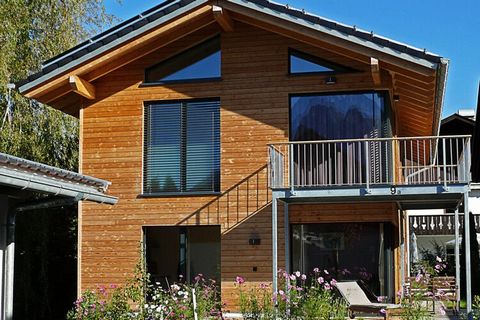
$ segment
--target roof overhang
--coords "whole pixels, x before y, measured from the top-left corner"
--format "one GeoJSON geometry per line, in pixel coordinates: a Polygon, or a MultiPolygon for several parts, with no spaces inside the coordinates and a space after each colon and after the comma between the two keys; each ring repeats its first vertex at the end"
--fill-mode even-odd
{"type": "Polygon", "coordinates": [[[435,54],[358,29],[354,26],[349,26],[266,0],[171,0],[123,23],[47,62],[39,72],[17,86],[19,91],[24,95],[72,114],[77,114],[64,106],[75,102],[80,109],[80,102],[87,97],[94,100],[94,90],[87,90],[91,82],[106,74],[167,45],[173,41],[217,21],[215,15],[219,6],[233,19],[317,46],[326,46],[325,49],[369,65],[373,59],[379,62],[379,66],[390,74],[394,88],[392,95],[400,96],[400,100],[395,102],[395,112],[399,111],[400,119],[398,124],[400,135],[420,136],[438,134],[448,68],[448,61],[435,54]],[[82,86],[87,89],[83,92],[71,83],[72,76],[82,86]]]}
{"type": "Polygon", "coordinates": [[[77,201],[83,200],[109,204],[117,204],[118,198],[105,193],[110,183],[107,181],[65,170],[1,153],[0,154],[0,185],[13,188],[75,199],[77,201]]]}

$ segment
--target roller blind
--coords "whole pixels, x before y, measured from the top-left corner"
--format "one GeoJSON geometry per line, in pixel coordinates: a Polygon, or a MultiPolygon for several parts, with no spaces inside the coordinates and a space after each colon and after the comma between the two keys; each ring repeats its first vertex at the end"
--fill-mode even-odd
{"type": "Polygon", "coordinates": [[[146,105],[145,110],[144,175],[144,193],[148,194],[163,193],[181,193],[216,192],[220,190],[220,120],[219,116],[220,102],[216,100],[191,101],[168,103],[153,103],[146,105]]]}

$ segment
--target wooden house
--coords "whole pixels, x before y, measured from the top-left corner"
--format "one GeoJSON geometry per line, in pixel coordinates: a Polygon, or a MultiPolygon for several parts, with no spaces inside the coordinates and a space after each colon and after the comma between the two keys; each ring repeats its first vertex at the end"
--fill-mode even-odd
{"type": "Polygon", "coordinates": [[[154,281],[192,280],[198,272],[220,281],[223,300],[229,305],[235,306],[234,277],[240,275],[252,283],[269,282],[277,289],[277,268],[308,273],[315,267],[327,269],[338,278],[362,279],[378,294],[393,297],[405,276],[405,209],[458,207],[469,190],[469,154],[450,147],[455,165],[439,160],[439,147],[470,144],[468,136],[438,138],[438,131],[449,61],[435,54],[293,8],[264,0],[169,0],[47,61],[39,72],[18,85],[20,93],[80,118],[80,171],[112,182],[109,192],[120,199],[116,206],[83,204],[79,205],[78,273],[79,291],[102,284],[121,283],[131,276],[136,264],[144,257],[154,281]]]}

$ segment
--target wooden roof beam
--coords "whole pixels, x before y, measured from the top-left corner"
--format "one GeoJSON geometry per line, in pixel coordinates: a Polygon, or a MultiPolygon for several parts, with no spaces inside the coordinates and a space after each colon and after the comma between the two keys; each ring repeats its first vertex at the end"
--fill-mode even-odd
{"type": "Polygon", "coordinates": [[[215,5],[213,5],[212,8],[213,15],[215,19],[217,22],[225,32],[232,32],[234,29],[234,23],[227,11],[222,8],[222,7],[215,5]]]}
{"type": "Polygon", "coordinates": [[[69,83],[73,91],[78,94],[90,100],[96,99],[95,98],[95,87],[89,82],[75,75],[71,75],[69,78],[69,83]]]}
{"type": "Polygon", "coordinates": [[[373,82],[375,86],[379,86],[382,82],[381,79],[381,75],[379,63],[379,60],[375,58],[371,57],[370,59],[371,73],[373,82]]]}

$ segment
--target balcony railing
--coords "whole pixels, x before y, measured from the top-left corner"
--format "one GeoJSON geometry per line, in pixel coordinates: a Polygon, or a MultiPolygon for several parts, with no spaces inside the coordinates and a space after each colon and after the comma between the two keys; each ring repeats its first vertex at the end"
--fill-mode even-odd
{"type": "Polygon", "coordinates": [[[269,187],[274,188],[298,188],[348,186],[367,186],[384,184],[393,185],[443,184],[446,188],[448,184],[465,183],[470,182],[470,136],[430,136],[428,137],[378,138],[292,142],[272,144],[268,146],[269,154],[269,187]]]}

